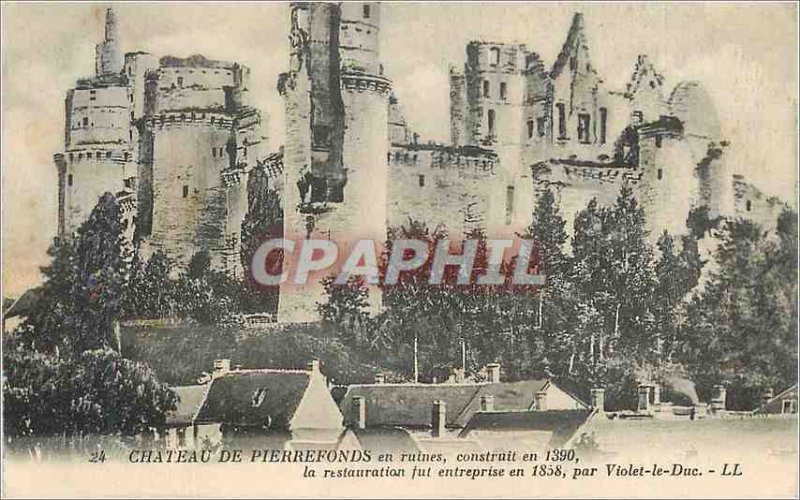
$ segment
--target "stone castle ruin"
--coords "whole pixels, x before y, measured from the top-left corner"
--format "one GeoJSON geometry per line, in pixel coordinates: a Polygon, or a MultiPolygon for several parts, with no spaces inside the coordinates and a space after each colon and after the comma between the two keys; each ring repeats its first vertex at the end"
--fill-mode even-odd
{"type": "MultiPolygon", "coordinates": [[[[572,217],[595,196],[601,204],[613,203],[623,183],[629,183],[645,209],[650,236],[684,233],[686,217],[692,207],[707,206],[712,216],[744,216],[771,227],[785,205],[732,174],[714,104],[698,82],[681,82],[673,89],[665,88],[664,78],[647,56],[639,56],[625,90],[607,89],[593,62],[582,15],[576,13],[559,55],[550,66],[525,45],[474,41],[466,45],[466,64],[450,71],[450,145],[422,141],[407,125],[379,58],[381,3],[291,3],[289,71],[279,77],[278,88],[285,103],[286,131],[282,152],[269,154],[262,149],[261,114],[249,104],[249,70],[241,65],[194,56],[184,59],[140,53],[120,54],[116,15],[108,9],[104,41],[97,46],[96,76],[79,80],[66,96],[65,150],[54,157],[59,173],[59,232],[72,232],[86,219],[102,192],[116,193],[125,210],[125,228],[144,257],[158,249],[182,264],[200,249],[210,252],[214,266],[240,276],[240,226],[247,207],[246,178],[257,162],[266,166],[282,196],[286,239],[321,238],[343,241],[372,238],[383,242],[389,227],[403,225],[410,218],[447,229],[456,236],[477,228],[494,237],[510,237],[529,225],[538,195],[548,188],[554,191],[571,232],[572,217]]],[[[313,284],[282,295],[278,317],[283,321],[304,321],[315,317],[322,286],[313,284]]]]}

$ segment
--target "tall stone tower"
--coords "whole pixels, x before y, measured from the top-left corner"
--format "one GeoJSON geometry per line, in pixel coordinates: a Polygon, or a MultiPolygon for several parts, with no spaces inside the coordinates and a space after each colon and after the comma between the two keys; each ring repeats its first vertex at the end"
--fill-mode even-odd
{"type": "Polygon", "coordinates": [[[130,90],[126,84],[126,78],[121,74],[122,62],[118,42],[117,19],[113,9],[109,8],[106,13],[104,41],[96,47],[96,76],[78,80],[75,87],[67,92],[65,103],[64,151],[53,156],[59,175],[59,234],[71,234],[86,220],[101,196],[107,191],[116,195],[126,210],[126,219],[122,222],[132,237],[135,199],[136,160],[132,145],[133,133],[130,117],[130,90]]]}
{"type": "MultiPolygon", "coordinates": [[[[284,152],[284,237],[298,242],[310,238],[334,240],[343,251],[355,240],[370,239],[382,244],[386,237],[388,196],[388,101],[392,86],[383,73],[379,58],[380,4],[376,3],[294,3],[291,7],[291,37],[290,72],[281,75],[278,86],[286,105],[286,144],[284,152]]],[[[282,283],[278,321],[287,322],[311,321],[317,318],[316,304],[325,298],[319,276],[313,276],[307,284],[282,283]]],[[[381,300],[379,289],[370,290],[371,301],[377,307],[381,300]]]]}
{"type": "MultiPolygon", "coordinates": [[[[236,63],[210,60],[197,55],[186,58],[161,57],[157,68],[145,71],[141,119],[136,120],[140,130],[139,231],[143,257],[159,250],[178,263],[185,265],[194,253],[203,251],[209,253],[213,267],[237,276],[242,272],[239,250],[241,222],[247,208],[246,175],[255,164],[261,141],[259,113],[247,104],[249,92],[249,69],[236,63]]],[[[135,58],[129,60],[133,85],[137,83],[135,58]]],[[[140,110],[134,105],[134,114],[140,110]]]]}
{"type": "Polygon", "coordinates": [[[113,8],[108,8],[106,12],[104,41],[96,46],[96,75],[101,76],[121,73],[122,65],[122,59],[116,13],[113,8]]]}

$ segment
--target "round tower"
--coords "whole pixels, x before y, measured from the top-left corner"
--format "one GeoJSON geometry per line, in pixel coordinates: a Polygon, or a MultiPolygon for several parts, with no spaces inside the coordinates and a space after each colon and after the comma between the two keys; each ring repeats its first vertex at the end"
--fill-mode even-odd
{"type": "Polygon", "coordinates": [[[129,114],[131,91],[121,73],[122,58],[119,53],[117,19],[113,9],[108,9],[106,13],[104,41],[97,46],[96,77],[79,79],[75,87],[67,92],[65,100],[64,150],[53,157],[59,174],[59,234],[69,234],[77,230],[88,217],[102,195],[108,192],[126,200],[125,206],[129,208],[135,201],[136,157],[132,140],[131,118],[129,114]]]}
{"type": "MultiPolygon", "coordinates": [[[[383,76],[379,58],[380,4],[374,3],[314,4],[298,3],[291,7],[291,38],[290,72],[281,75],[278,85],[286,105],[286,142],[284,152],[284,237],[295,242],[295,258],[303,239],[321,239],[334,241],[343,253],[357,240],[370,239],[381,245],[385,241],[388,198],[388,101],[391,90],[390,81],[383,76]]],[[[305,283],[282,283],[279,310],[279,322],[313,321],[318,318],[316,304],[326,299],[319,280],[328,274],[312,274],[305,283]]],[[[370,291],[370,300],[377,308],[381,301],[380,291],[376,288],[370,291]]]]}
{"type": "Polygon", "coordinates": [[[248,170],[249,161],[256,158],[253,141],[243,140],[245,132],[258,125],[258,114],[242,105],[241,97],[246,91],[248,69],[232,62],[215,61],[196,55],[188,58],[162,57],[158,71],[148,73],[145,94],[144,136],[142,141],[141,212],[141,234],[146,239],[145,254],[160,250],[176,262],[186,264],[193,254],[202,251],[209,252],[213,267],[234,274],[241,274],[240,254],[240,224],[247,206],[245,174],[248,170]]]}

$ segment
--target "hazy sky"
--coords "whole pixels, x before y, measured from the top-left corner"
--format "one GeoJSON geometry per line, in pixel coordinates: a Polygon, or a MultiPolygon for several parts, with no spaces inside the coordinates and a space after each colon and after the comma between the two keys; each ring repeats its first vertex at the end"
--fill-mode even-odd
{"type": "MultiPolygon", "coordinates": [[[[382,60],[412,128],[425,140],[447,141],[449,137],[448,66],[464,64],[465,44],[472,39],[525,43],[550,66],[562,45],[574,11],[583,11],[592,58],[607,85],[622,90],[631,74],[637,55],[645,52],[664,75],[669,89],[682,80],[700,80],[717,105],[725,137],[731,141],[730,158],[733,169],[748,176],[758,186],[795,204],[797,180],[797,9],[795,3],[720,4],[546,3],[440,4],[396,3],[383,5],[382,60]]],[[[102,39],[104,4],[82,3],[2,4],[2,122],[3,282],[5,295],[18,293],[40,281],[38,267],[47,263],[46,250],[57,230],[57,172],[51,157],[63,147],[64,93],[78,78],[94,74],[94,45],[102,39]]],[[[186,56],[198,53],[210,58],[240,61],[252,69],[251,83],[256,105],[267,115],[270,146],[276,149],[283,141],[283,105],[276,89],[277,75],[287,67],[288,6],[284,4],[186,3],[134,3],[117,3],[123,52],[141,50],[160,55],[186,56]]]]}

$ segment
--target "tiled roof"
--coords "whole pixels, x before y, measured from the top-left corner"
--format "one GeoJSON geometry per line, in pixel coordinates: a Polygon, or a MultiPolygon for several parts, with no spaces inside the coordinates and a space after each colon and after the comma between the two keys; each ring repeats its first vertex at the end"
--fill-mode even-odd
{"type": "Polygon", "coordinates": [[[478,412],[474,414],[460,435],[465,437],[472,431],[513,431],[517,430],[528,431],[539,431],[552,432],[551,446],[560,446],[573,436],[578,429],[585,423],[590,414],[589,410],[550,410],[546,411],[511,411],[489,412],[478,412]]]}
{"type": "Polygon", "coordinates": [[[526,410],[531,408],[535,400],[535,393],[547,389],[549,380],[530,380],[515,382],[505,382],[480,385],[475,396],[459,415],[456,424],[460,427],[465,426],[475,412],[479,411],[481,398],[487,396],[493,396],[493,407],[495,411],[514,410],[526,410]]]}
{"type": "Polygon", "coordinates": [[[229,373],[212,381],[205,401],[197,417],[198,423],[222,423],[238,426],[265,426],[275,429],[287,429],[309,384],[309,372],[286,370],[242,370],[229,373]]]}
{"type": "Polygon", "coordinates": [[[403,452],[415,452],[420,450],[417,443],[406,429],[395,427],[379,427],[381,428],[354,429],[353,431],[363,450],[383,452],[390,452],[394,451],[403,452]]]}
{"type": "Polygon", "coordinates": [[[338,395],[339,404],[346,424],[353,425],[358,421],[353,409],[353,398],[358,396],[366,398],[366,427],[390,426],[413,427],[431,427],[432,409],[434,401],[440,400],[446,402],[446,426],[451,427],[463,427],[480,407],[481,397],[492,395],[495,410],[528,410],[534,402],[536,392],[546,389],[550,382],[546,379],[514,382],[451,384],[389,384],[351,385],[344,396],[338,395]]]}
{"type": "Polygon", "coordinates": [[[432,407],[435,400],[446,402],[446,424],[451,426],[456,422],[457,418],[478,391],[479,386],[474,384],[376,384],[374,385],[352,385],[340,404],[340,408],[347,424],[351,425],[357,422],[357,417],[353,411],[353,398],[357,396],[364,397],[366,405],[366,427],[387,426],[418,427],[430,427],[432,419],[432,407]]]}
{"type": "Polygon", "coordinates": [[[795,384],[775,396],[753,411],[754,414],[758,414],[781,413],[782,409],[782,400],[793,397],[797,400],[798,384],[795,384]]]}
{"type": "Polygon", "coordinates": [[[178,396],[177,406],[176,410],[167,414],[166,419],[167,426],[176,426],[191,425],[201,405],[203,404],[208,386],[206,385],[194,385],[188,386],[171,387],[172,391],[178,396]]]}

